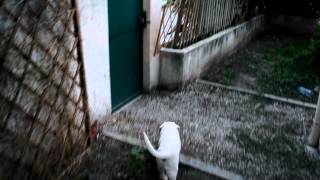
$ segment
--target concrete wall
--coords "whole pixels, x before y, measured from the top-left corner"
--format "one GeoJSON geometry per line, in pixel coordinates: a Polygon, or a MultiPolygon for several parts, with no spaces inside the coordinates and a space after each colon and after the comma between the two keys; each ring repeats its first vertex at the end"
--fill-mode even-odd
{"type": "Polygon", "coordinates": [[[154,55],[154,50],[156,45],[157,37],[160,26],[161,14],[161,10],[162,2],[159,0],[144,0],[143,3],[144,9],[147,13],[147,20],[150,22],[144,30],[143,37],[143,86],[145,91],[149,91],[153,89],[158,86],[159,80],[159,71],[160,67],[159,58],[159,54],[154,55]]]}
{"type": "Polygon", "coordinates": [[[166,88],[171,89],[183,86],[185,84],[199,77],[208,68],[211,63],[220,59],[224,56],[229,55],[247,43],[253,38],[260,33],[264,31],[265,22],[265,18],[263,15],[254,18],[249,21],[221,32],[188,47],[183,49],[169,49],[165,48],[161,49],[160,56],[160,88],[166,88]]]}
{"type": "Polygon", "coordinates": [[[268,31],[277,32],[295,35],[311,36],[315,33],[316,29],[316,19],[304,17],[296,16],[278,15],[268,16],[268,31]]]}
{"type": "Polygon", "coordinates": [[[84,64],[88,97],[88,102],[90,111],[91,119],[93,120],[97,120],[101,122],[111,115],[111,87],[110,83],[109,52],[109,43],[108,20],[108,0],[78,0],[78,7],[80,15],[80,24],[82,40],[82,45],[84,60],[84,64]]]}
{"type": "MultiPolygon", "coordinates": [[[[78,0],[78,6],[80,13],[80,19],[82,42],[87,88],[90,113],[93,120],[97,120],[101,122],[107,119],[111,116],[111,87],[110,70],[109,47],[108,18],[108,4],[106,0],[78,0]]],[[[161,1],[143,0],[143,8],[147,13],[147,19],[149,22],[143,32],[143,87],[145,91],[149,91],[156,87],[157,87],[159,79],[159,70],[160,66],[159,61],[159,54],[154,55],[154,50],[156,43],[158,31],[160,25],[161,7],[161,1]]]]}

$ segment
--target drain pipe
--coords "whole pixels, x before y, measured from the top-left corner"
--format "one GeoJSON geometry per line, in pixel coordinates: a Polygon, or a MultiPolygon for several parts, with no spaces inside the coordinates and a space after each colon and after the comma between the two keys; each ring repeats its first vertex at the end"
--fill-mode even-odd
{"type": "Polygon", "coordinates": [[[311,132],[308,139],[308,145],[316,149],[318,149],[319,145],[320,131],[320,94],[319,96],[315,116],[314,118],[312,127],[311,132]]]}

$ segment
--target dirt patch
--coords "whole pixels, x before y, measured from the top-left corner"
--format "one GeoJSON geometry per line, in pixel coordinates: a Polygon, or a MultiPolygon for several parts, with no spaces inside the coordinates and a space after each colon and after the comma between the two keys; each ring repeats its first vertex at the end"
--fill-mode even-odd
{"type": "MultiPolygon", "coordinates": [[[[103,137],[94,143],[92,152],[82,162],[77,168],[73,169],[69,175],[64,178],[67,179],[90,180],[149,180],[158,179],[158,175],[156,163],[154,158],[149,155],[149,153],[140,148],[131,146],[111,139],[106,137],[103,137]]],[[[210,175],[182,165],[180,165],[179,169],[178,180],[192,180],[196,179],[207,180],[219,180],[219,178],[214,177],[210,175]]]]}

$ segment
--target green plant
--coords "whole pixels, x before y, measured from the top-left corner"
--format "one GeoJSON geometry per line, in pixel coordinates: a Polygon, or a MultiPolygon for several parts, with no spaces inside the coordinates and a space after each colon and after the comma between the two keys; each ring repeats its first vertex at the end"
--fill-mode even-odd
{"type": "Polygon", "coordinates": [[[223,82],[224,83],[228,85],[232,83],[232,79],[233,81],[236,76],[236,74],[233,70],[227,69],[225,69],[223,73],[223,79],[224,77],[223,82]]]}
{"type": "Polygon", "coordinates": [[[261,89],[260,90],[264,92],[271,93],[284,96],[297,96],[297,92],[296,90],[298,86],[303,85],[309,87],[313,87],[319,85],[320,81],[319,75],[320,75],[320,33],[320,29],[316,34],[311,40],[304,43],[298,44],[293,44],[287,47],[283,48],[275,49],[269,53],[266,57],[267,61],[271,66],[271,72],[262,72],[257,79],[261,89]]]}
{"type": "Polygon", "coordinates": [[[130,152],[129,157],[128,168],[129,172],[128,173],[130,177],[134,177],[136,179],[146,179],[146,178],[150,172],[156,173],[157,172],[157,168],[154,166],[155,164],[153,157],[146,151],[143,148],[139,147],[133,147],[130,152]]]}
{"type": "Polygon", "coordinates": [[[144,164],[146,160],[146,153],[143,148],[137,147],[133,147],[130,152],[130,157],[129,166],[133,169],[140,169],[144,167],[144,164]]]}

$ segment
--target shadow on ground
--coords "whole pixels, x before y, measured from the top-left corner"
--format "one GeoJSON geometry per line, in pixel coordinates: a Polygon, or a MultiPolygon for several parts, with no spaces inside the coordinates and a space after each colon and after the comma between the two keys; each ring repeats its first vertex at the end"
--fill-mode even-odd
{"type": "MultiPolygon", "coordinates": [[[[71,172],[65,179],[88,180],[158,180],[158,175],[156,163],[154,158],[149,155],[149,153],[140,148],[131,146],[120,142],[115,140],[110,139],[106,137],[101,137],[93,146],[93,148],[88,157],[85,158],[80,165],[71,172]]],[[[212,176],[207,174],[185,166],[180,165],[179,170],[178,180],[218,180],[218,178],[212,176]]]]}

